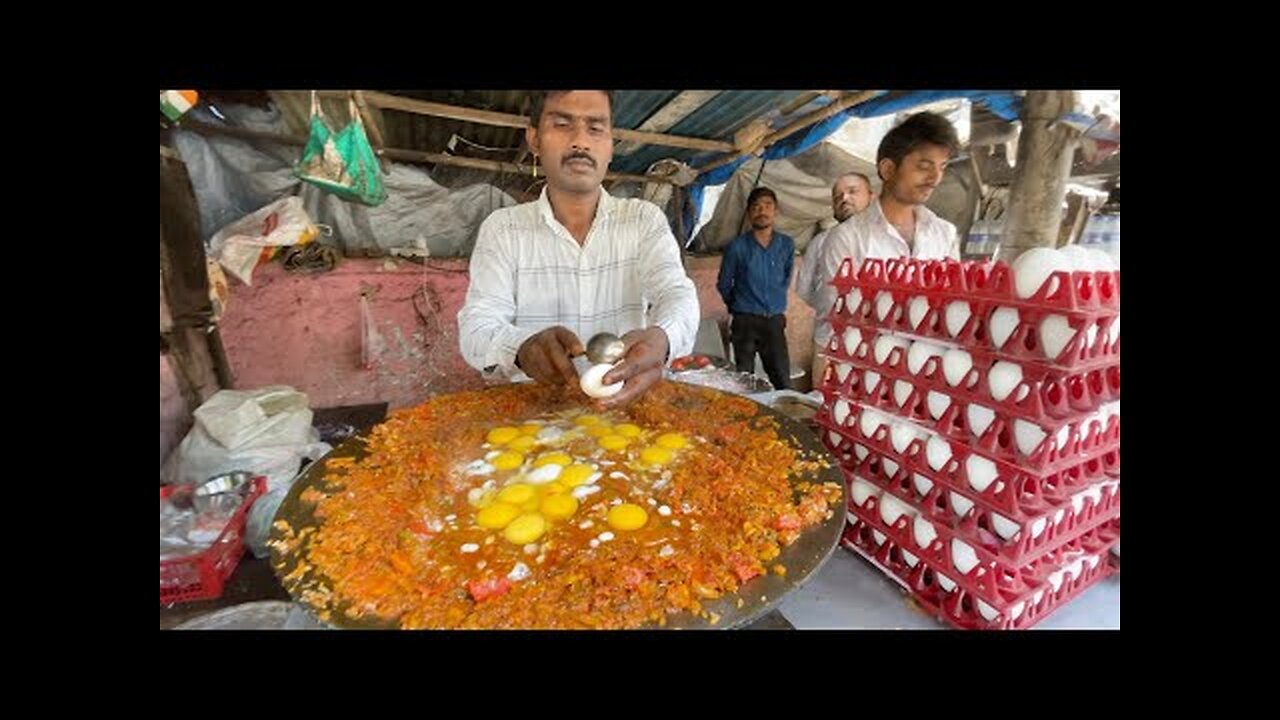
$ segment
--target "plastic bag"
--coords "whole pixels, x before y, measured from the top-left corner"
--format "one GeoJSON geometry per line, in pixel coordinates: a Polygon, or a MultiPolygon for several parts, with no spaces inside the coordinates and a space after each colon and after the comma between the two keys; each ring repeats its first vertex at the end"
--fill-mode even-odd
{"type": "Polygon", "coordinates": [[[362,120],[354,101],[349,99],[351,122],[343,129],[335,132],[325,118],[319,104],[317,95],[313,90],[311,99],[310,135],[294,173],[303,181],[314,185],[345,199],[371,206],[381,205],[387,197],[378,159],[366,136],[362,120]]]}
{"type": "Polygon", "coordinates": [[[311,426],[313,414],[308,405],[307,396],[286,386],[271,386],[253,391],[220,390],[194,412],[195,424],[171,457],[164,474],[165,482],[177,484],[200,482],[218,474],[240,470],[266,476],[269,492],[291,483],[298,471],[303,458],[318,458],[331,449],[328,444],[320,442],[318,433],[311,426]]]}
{"type": "Polygon", "coordinates": [[[271,203],[219,230],[210,240],[211,251],[226,270],[246,285],[251,284],[252,271],[261,262],[269,261],[282,246],[302,245],[312,242],[321,232],[304,209],[302,199],[297,196],[290,196],[271,203]]]}

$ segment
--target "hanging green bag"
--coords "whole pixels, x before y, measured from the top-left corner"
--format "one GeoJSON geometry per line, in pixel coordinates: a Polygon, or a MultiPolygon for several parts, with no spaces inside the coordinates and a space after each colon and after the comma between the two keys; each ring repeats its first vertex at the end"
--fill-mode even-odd
{"type": "Polygon", "coordinates": [[[344,129],[335,132],[324,117],[316,92],[312,91],[311,101],[310,136],[294,172],[300,179],[346,199],[376,207],[386,200],[386,192],[382,179],[379,161],[367,138],[360,115],[353,100],[349,100],[352,120],[344,129]]]}

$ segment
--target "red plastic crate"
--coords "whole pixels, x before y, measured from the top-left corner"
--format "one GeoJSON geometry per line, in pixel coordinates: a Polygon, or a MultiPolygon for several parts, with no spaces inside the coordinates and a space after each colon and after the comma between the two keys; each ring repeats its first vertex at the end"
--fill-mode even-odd
{"type": "Polygon", "coordinates": [[[1048,507],[1067,501],[1072,495],[1098,483],[1120,478],[1120,447],[1103,447],[1063,468],[1047,473],[1029,471],[967,445],[943,438],[951,457],[936,470],[928,461],[926,440],[914,437],[902,449],[895,445],[888,423],[877,423],[868,437],[861,418],[866,411],[857,401],[847,401],[851,407],[842,424],[837,423],[828,404],[821,407],[813,420],[827,431],[821,435],[825,445],[847,466],[852,453],[859,462],[865,459],[856,452],[856,444],[888,459],[899,467],[891,475],[919,473],[935,482],[939,481],[1010,516],[1011,520],[1019,521],[1034,515],[1042,515],[1048,507]],[[971,456],[987,459],[997,472],[981,489],[970,483],[968,461],[971,456]]]}
{"type": "Polygon", "coordinates": [[[968,351],[973,365],[954,387],[948,382],[943,372],[941,357],[928,358],[918,374],[911,373],[907,360],[908,349],[896,346],[877,362],[874,347],[880,335],[876,333],[864,333],[858,348],[850,355],[844,345],[843,333],[849,326],[837,321],[833,323],[834,332],[823,354],[832,361],[822,380],[824,384],[848,384],[848,379],[840,379],[837,372],[843,362],[892,380],[869,390],[890,393],[893,382],[904,381],[920,391],[909,407],[917,414],[923,413],[924,397],[931,391],[996,411],[1052,429],[1067,423],[1083,419],[1104,404],[1120,400],[1121,377],[1119,359],[1082,371],[1064,371],[1020,363],[1022,378],[1003,400],[998,401],[991,395],[988,378],[992,366],[1000,360],[992,353],[968,351]]]}
{"type": "Polygon", "coordinates": [[[985,602],[968,588],[964,579],[950,581],[952,587],[946,588],[927,558],[917,554],[915,566],[908,564],[895,540],[886,536],[883,542],[875,542],[873,526],[859,516],[853,516],[842,540],[842,546],[862,556],[904,587],[923,608],[941,620],[959,629],[1025,629],[1034,625],[1087,589],[1113,572],[1113,566],[1104,559],[1111,554],[1104,548],[1095,563],[1081,562],[1076,573],[1067,572],[1060,575],[1061,581],[1056,588],[1047,580],[1028,579],[1023,593],[1014,600],[993,604],[985,602]]]}
{"type": "Polygon", "coordinates": [[[1003,263],[961,263],[951,260],[867,259],[855,274],[847,257],[832,284],[839,293],[829,319],[869,329],[882,329],[955,344],[971,350],[992,352],[1000,358],[1050,367],[1085,369],[1117,360],[1120,353],[1120,337],[1110,337],[1119,312],[1119,272],[1060,272],[1052,274],[1034,297],[1022,300],[1013,293],[1011,269],[1003,263]],[[1075,332],[1055,358],[1046,358],[1040,349],[1038,327],[1050,315],[1061,315],[1075,332]],[[992,314],[1001,307],[1016,310],[1020,320],[1000,348],[995,346],[987,331],[992,314]],[[946,331],[944,320],[946,307],[956,301],[969,304],[970,317],[955,336],[946,331]],[[913,323],[909,305],[918,298],[924,300],[926,311],[913,323]],[[893,301],[878,313],[876,305],[882,292],[893,301]],[[852,305],[847,297],[856,289],[852,305]]]}
{"type": "MultiPolygon", "coordinates": [[[[225,581],[235,569],[245,549],[244,532],[248,513],[254,502],[266,492],[266,477],[259,476],[252,479],[250,492],[231,518],[217,539],[208,549],[193,555],[160,561],[160,604],[164,605],[219,598],[222,594],[225,581]]],[[[175,486],[160,486],[160,498],[164,499],[173,492],[175,486]]]]}
{"type": "Polygon", "coordinates": [[[1033,423],[1045,435],[1029,455],[1024,455],[1014,439],[1016,421],[1028,421],[1010,416],[1002,410],[991,410],[992,419],[981,435],[975,436],[970,426],[969,413],[971,405],[988,409],[984,405],[951,399],[942,414],[935,420],[926,406],[927,392],[909,381],[880,379],[869,396],[862,391],[868,371],[853,366],[843,384],[833,384],[839,370],[829,370],[828,375],[833,381],[820,384],[825,406],[832,409],[841,401],[874,409],[897,420],[902,420],[946,438],[953,445],[1036,474],[1047,475],[1063,471],[1092,459],[1119,452],[1121,427],[1119,415],[1102,418],[1084,417],[1076,421],[1047,426],[1033,423]],[[902,405],[898,405],[898,383],[905,383],[913,388],[902,405]]]}

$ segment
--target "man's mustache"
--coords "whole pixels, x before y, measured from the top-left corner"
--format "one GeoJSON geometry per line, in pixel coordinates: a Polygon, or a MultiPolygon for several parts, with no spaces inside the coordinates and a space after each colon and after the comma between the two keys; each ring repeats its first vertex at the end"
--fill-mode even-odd
{"type": "Polygon", "coordinates": [[[575,153],[565,156],[562,160],[562,165],[567,165],[570,161],[577,160],[584,160],[590,163],[593,168],[596,167],[596,161],[590,156],[584,153],[575,153]]]}

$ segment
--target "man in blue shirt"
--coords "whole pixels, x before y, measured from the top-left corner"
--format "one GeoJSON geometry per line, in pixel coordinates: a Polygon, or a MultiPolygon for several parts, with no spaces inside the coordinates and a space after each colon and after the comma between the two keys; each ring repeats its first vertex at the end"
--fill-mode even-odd
{"type": "Polygon", "coordinates": [[[717,288],[732,316],[731,337],[737,370],[748,373],[754,372],[755,355],[759,353],[764,369],[775,389],[788,389],[790,385],[790,362],[785,334],[787,297],[794,262],[795,246],[792,238],[773,229],[777,208],[777,199],[773,190],[759,186],[749,194],[747,208],[752,230],[734,239],[724,251],[717,288]]]}

